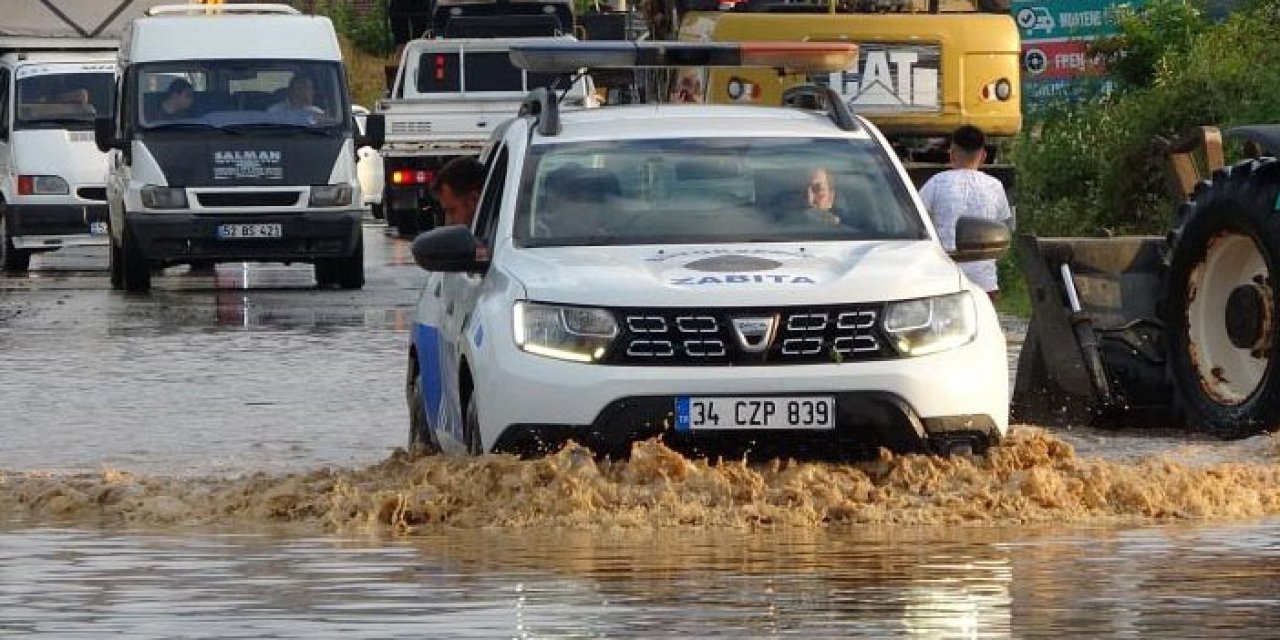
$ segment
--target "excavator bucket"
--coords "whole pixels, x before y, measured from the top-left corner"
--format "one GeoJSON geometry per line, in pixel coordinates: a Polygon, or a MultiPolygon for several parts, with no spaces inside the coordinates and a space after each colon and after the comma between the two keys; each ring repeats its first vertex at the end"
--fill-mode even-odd
{"type": "Polygon", "coordinates": [[[1033,312],[1019,359],[1011,413],[1015,421],[1043,424],[1088,424],[1125,415],[1129,419],[1139,413],[1158,419],[1165,417],[1170,396],[1164,366],[1158,296],[1163,287],[1167,242],[1159,237],[1087,238],[1038,238],[1020,234],[1015,241],[1027,281],[1033,312]]]}
{"type": "MultiPolygon", "coordinates": [[[[1053,424],[1105,424],[1122,418],[1127,425],[1146,420],[1168,423],[1172,421],[1174,390],[1167,367],[1162,301],[1169,262],[1170,243],[1167,237],[1137,236],[1106,238],[1039,238],[1023,235],[1015,239],[1032,302],[1033,313],[1018,364],[1011,414],[1017,421],[1053,424]]],[[[1157,138],[1152,142],[1168,159],[1169,192],[1180,201],[1190,198],[1204,178],[1223,166],[1222,136],[1215,127],[1198,127],[1176,141],[1157,138]]]]}

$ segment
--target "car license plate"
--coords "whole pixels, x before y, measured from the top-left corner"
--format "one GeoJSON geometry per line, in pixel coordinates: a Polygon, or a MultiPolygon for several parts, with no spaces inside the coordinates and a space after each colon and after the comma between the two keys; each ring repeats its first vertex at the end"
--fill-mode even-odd
{"type": "Polygon", "coordinates": [[[104,220],[90,223],[90,235],[97,236],[106,235],[108,232],[108,224],[104,220]]]}
{"type": "Polygon", "coordinates": [[[835,428],[835,402],[833,396],[760,397],[680,396],[676,398],[676,430],[685,432],[704,430],[830,430],[835,428]]]}
{"type": "Polygon", "coordinates": [[[278,223],[249,223],[247,224],[222,224],[217,226],[217,238],[222,239],[245,239],[282,238],[282,225],[278,223]]]}

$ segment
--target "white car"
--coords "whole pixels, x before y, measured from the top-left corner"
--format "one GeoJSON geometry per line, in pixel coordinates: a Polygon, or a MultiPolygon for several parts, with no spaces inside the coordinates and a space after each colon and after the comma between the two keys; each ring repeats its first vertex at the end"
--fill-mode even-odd
{"type": "MultiPolygon", "coordinates": [[[[1008,424],[1008,375],[1004,337],[989,298],[965,278],[953,260],[993,258],[1007,247],[1010,232],[1001,224],[967,217],[959,224],[957,253],[945,252],[903,168],[878,130],[817,87],[810,96],[827,110],[699,105],[647,105],[558,112],[555,99],[536,91],[520,116],[499,126],[482,156],[488,177],[473,225],[438,228],[415,239],[414,258],[428,273],[415,314],[407,377],[411,448],[473,454],[501,451],[540,453],[570,439],[605,455],[626,455],[632,441],[657,436],[693,448],[865,451],[883,446],[898,451],[981,451],[1004,435],[1008,424]],[[817,168],[828,172],[836,200],[830,210],[808,206],[817,168]]],[[[512,59],[544,72],[553,64],[588,66],[564,48],[513,50],[512,59]]],[[[641,50],[645,43],[597,43],[577,47],[641,50]]]]}

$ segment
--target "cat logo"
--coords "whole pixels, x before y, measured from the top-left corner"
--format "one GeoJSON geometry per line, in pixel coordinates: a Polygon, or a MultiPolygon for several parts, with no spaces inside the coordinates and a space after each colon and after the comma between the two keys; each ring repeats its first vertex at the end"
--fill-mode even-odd
{"type": "Polygon", "coordinates": [[[874,43],[860,43],[860,54],[856,69],[830,75],[826,82],[846,98],[851,109],[860,113],[933,112],[941,109],[939,68],[941,56],[940,47],[936,45],[909,45],[874,43]]]}

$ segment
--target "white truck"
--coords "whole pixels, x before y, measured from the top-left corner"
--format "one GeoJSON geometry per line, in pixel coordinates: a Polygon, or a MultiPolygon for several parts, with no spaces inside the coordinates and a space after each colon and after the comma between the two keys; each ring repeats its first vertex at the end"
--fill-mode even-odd
{"type": "Polygon", "coordinates": [[[0,26],[0,269],[14,274],[28,271],[32,254],[73,246],[107,245],[107,211],[105,191],[106,156],[94,147],[93,133],[94,119],[113,114],[114,65],[119,36],[125,24],[158,2],[142,0],[63,0],[55,5],[41,0],[6,0],[0,26]]]}
{"type": "Polygon", "coordinates": [[[563,36],[517,38],[419,39],[409,42],[404,48],[390,96],[377,103],[374,112],[385,116],[386,141],[381,151],[384,161],[385,186],[380,208],[388,224],[407,237],[432,228],[440,221],[439,209],[429,189],[437,171],[448,161],[459,156],[477,156],[498,124],[516,115],[522,102],[531,90],[560,82],[565,108],[595,106],[593,85],[587,75],[529,73],[511,64],[509,53],[511,46],[544,42],[573,42],[575,38],[563,36]]]}
{"type": "Polygon", "coordinates": [[[108,186],[111,276],[113,287],[138,292],[150,290],[152,269],[169,265],[250,261],[314,264],[317,285],[356,289],[364,285],[361,199],[356,164],[356,148],[381,145],[382,117],[367,116],[368,137],[355,128],[344,67],[334,27],[328,18],[300,14],[287,5],[250,4],[213,7],[178,5],[156,7],[132,22],[122,39],[116,71],[120,81],[115,117],[98,119],[95,134],[99,149],[110,150],[108,186]]]}

